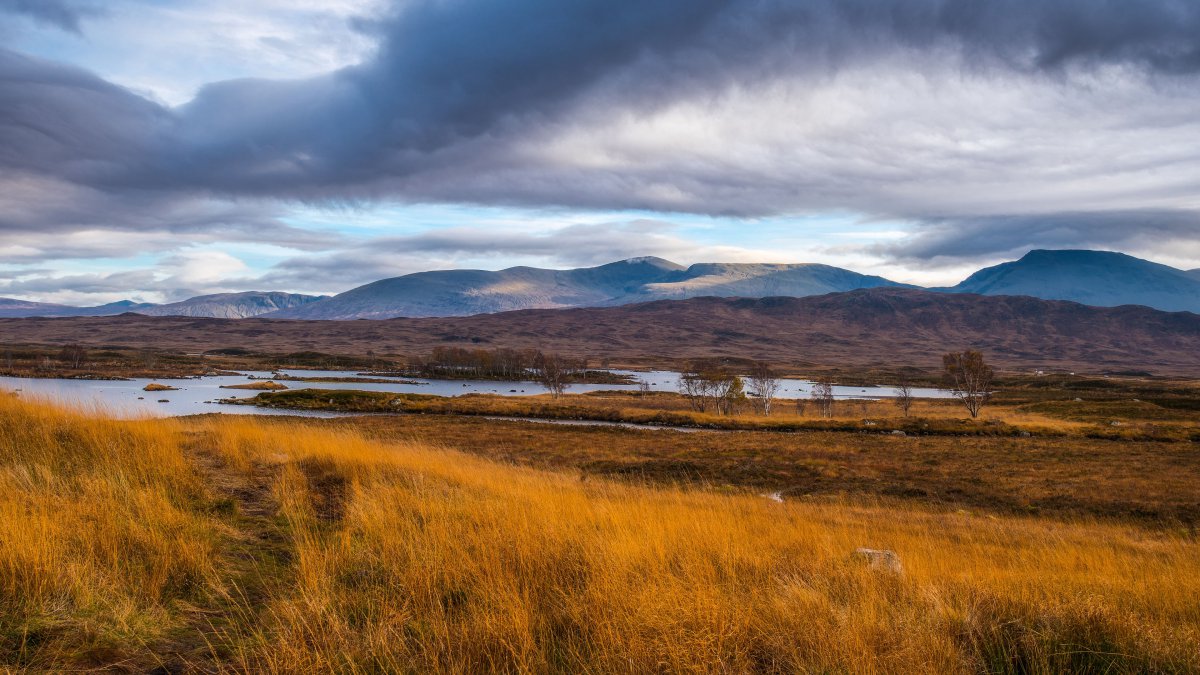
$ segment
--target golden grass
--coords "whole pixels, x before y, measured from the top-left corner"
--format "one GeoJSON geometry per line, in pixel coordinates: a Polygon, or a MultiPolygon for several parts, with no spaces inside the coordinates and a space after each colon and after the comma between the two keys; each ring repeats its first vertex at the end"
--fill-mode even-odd
{"type": "Polygon", "coordinates": [[[907,417],[890,401],[836,401],[832,417],[819,417],[808,400],[801,416],[794,402],[778,403],[770,416],[755,414],[746,406],[736,414],[726,415],[691,410],[682,396],[668,393],[643,397],[623,392],[598,392],[553,398],[548,395],[510,396],[491,394],[470,394],[454,397],[357,390],[302,389],[283,392],[264,392],[253,398],[222,401],[228,403],[290,409],[329,410],[345,412],[470,415],[604,421],[646,425],[675,426],[748,431],[840,431],[882,433],[895,430],[920,435],[977,436],[1028,436],[1096,438],[1177,442],[1200,441],[1200,412],[1152,407],[1160,413],[1159,419],[1149,418],[1138,402],[1130,402],[1124,415],[1122,402],[1110,402],[1101,407],[1091,402],[1058,401],[1048,406],[1053,415],[1030,411],[1040,406],[988,406],[977,420],[968,418],[961,403],[953,400],[919,400],[907,417]],[[1080,410],[1088,410],[1080,419],[1080,410]]]}
{"type": "Polygon", "coordinates": [[[121,664],[136,671],[160,663],[245,672],[533,671],[592,672],[702,671],[967,672],[1176,672],[1200,670],[1200,545],[1193,539],[1116,523],[949,514],[875,503],[809,504],[685,489],[642,487],[503,465],[448,450],[372,441],[350,432],[308,428],[301,434],[251,419],[116,422],[6,398],[0,407],[0,668],[51,670],[121,664]],[[903,576],[872,570],[850,557],[859,545],[893,549],[904,562],[903,576]]]}
{"type": "Polygon", "coordinates": [[[238,389],[247,390],[270,391],[278,391],[287,390],[289,386],[273,381],[261,381],[232,385],[221,385],[220,388],[225,389],[238,389]]]}

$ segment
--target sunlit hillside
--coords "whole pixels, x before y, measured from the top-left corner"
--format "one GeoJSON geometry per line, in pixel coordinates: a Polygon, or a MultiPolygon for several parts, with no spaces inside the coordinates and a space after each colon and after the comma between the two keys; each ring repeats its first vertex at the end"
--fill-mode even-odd
{"type": "Polygon", "coordinates": [[[837,672],[1179,672],[1200,670],[1200,543],[1189,532],[1110,522],[1001,517],[881,503],[773,501],[756,494],[641,486],[503,465],[448,449],[368,440],[351,432],[308,428],[301,434],[268,422],[239,418],[121,422],[6,396],[0,399],[0,670],[45,671],[97,668],[309,672],[453,671],[612,672],[690,671],[837,672]],[[874,568],[852,555],[859,546],[896,551],[903,571],[874,568]]]}

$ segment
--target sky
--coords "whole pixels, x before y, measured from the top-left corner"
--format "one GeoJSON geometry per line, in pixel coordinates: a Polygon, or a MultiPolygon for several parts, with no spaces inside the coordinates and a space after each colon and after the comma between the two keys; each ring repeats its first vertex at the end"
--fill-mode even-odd
{"type": "Polygon", "coordinates": [[[1192,0],[229,0],[0,0],[0,296],[84,305],[127,299],[160,303],[213,292],[273,289],[329,295],[377,279],[430,269],[584,266],[651,254],[677,261],[820,262],[921,285],[950,285],[977,269],[1044,247],[1118,250],[1185,269],[1200,268],[1200,5],[1192,0]]]}

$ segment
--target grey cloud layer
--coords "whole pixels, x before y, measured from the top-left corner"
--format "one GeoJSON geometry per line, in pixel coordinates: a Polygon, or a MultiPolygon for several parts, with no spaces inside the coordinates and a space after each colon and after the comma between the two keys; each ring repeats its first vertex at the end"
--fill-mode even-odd
{"type": "Polygon", "coordinates": [[[1172,247],[1200,244],[1200,212],[1147,210],[1133,212],[1069,213],[928,220],[919,235],[907,241],[880,248],[883,253],[902,260],[919,261],[941,258],[952,260],[973,260],[990,255],[1018,256],[1032,248],[1094,248],[1169,254],[1172,247]]]}
{"type": "MultiPolygon", "coordinates": [[[[705,249],[679,237],[673,224],[652,220],[571,225],[546,232],[536,233],[500,229],[456,228],[408,236],[378,237],[330,255],[296,257],[282,262],[263,278],[253,282],[259,286],[302,288],[316,292],[339,291],[359,284],[427,269],[459,267],[462,259],[552,259],[563,265],[576,266],[597,265],[637,256],[652,255],[666,258],[704,256],[705,249]]],[[[718,251],[712,251],[716,258],[725,257],[718,251]]]]}
{"type": "Polygon", "coordinates": [[[27,16],[35,20],[50,24],[70,32],[79,33],[81,22],[87,17],[97,13],[97,8],[92,4],[75,0],[0,0],[0,13],[6,12],[27,16]]]}
{"type": "Polygon", "coordinates": [[[1074,63],[1118,62],[1170,73],[1194,73],[1200,66],[1200,4],[1175,0],[1094,3],[1086,0],[983,0],[968,3],[945,0],[812,0],[796,2],[757,0],[658,0],[617,6],[602,0],[550,3],[543,0],[407,2],[396,16],[377,23],[382,45],[374,61],[316,78],[285,82],[245,80],[212,84],[182,109],[165,109],[81,71],[10,54],[0,57],[3,164],[15,169],[43,172],[106,188],[139,187],[298,196],[315,189],[318,197],[360,197],[406,189],[404,178],[460,161],[479,171],[488,157],[458,157],[453,148],[485,137],[509,142],[464,149],[466,153],[509,150],[531,126],[550,123],[585,92],[606,82],[619,83],[614,106],[667,103],[688,90],[716,91],[735,82],[834,69],[846,63],[906,49],[944,49],[964,54],[972,64],[998,63],[1024,70],[1058,68],[1074,63]]]}
{"type": "MultiPolygon", "coordinates": [[[[363,24],[380,39],[377,54],[365,63],[313,78],[289,81],[239,80],[211,84],[181,108],[163,107],[79,69],[0,50],[0,179],[26,189],[12,197],[0,233],[67,231],[96,226],[147,232],[259,232],[263,238],[290,234],[257,200],[297,200],[319,203],[386,199],[650,209],[753,215],[837,209],[920,222],[923,234],[889,253],[914,258],[1031,242],[1103,240],[1117,217],[1178,212],[1185,224],[1196,205],[1190,193],[1200,172],[1196,142],[1163,143],[1166,138],[1196,138],[1200,53],[1200,3],[1183,0],[654,0],[641,2],[517,0],[416,1],[398,3],[394,13],[363,24]],[[79,214],[46,215],[41,208],[59,190],[79,196],[79,214]],[[1078,201],[1112,216],[1077,218],[1067,227],[1059,213],[1084,211],[1078,201]],[[772,98],[777,82],[816,92],[772,98]],[[1157,182],[1129,178],[1148,167],[1159,168],[1157,182]],[[251,198],[222,211],[211,200],[251,198]],[[671,117],[678,106],[692,106],[685,120],[671,117]],[[986,101],[1022,89],[1024,98],[986,101]]],[[[77,29],[80,3],[0,0],[0,7],[77,29]]]]}

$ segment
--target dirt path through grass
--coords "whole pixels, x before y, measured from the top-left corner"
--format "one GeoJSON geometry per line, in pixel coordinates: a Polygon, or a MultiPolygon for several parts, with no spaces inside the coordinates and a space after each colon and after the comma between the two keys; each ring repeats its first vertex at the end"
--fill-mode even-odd
{"type": "Polygon", "coordinates": [[[234,466],[213,447],[212,439],[204,432],[191,432],[183,448],[205,479],[213,498],[210,508],[229,525],[226,546],[218,563],[221,586],[204,605],[185,608],[191,619],[189,626],[173,640],[152,650],[161,656],[158,673],[223,671],[232,662],[248,667],[245,655],[229,653],[228,645],[248,644],[246,632],[270,625],[269,617],[259,616],[269,611],[271,598],[280,596],[293,579],[294,544],[286,526],[279,516],[280,505],[273,490],[282,465],[252,460],[247,467],[234,466]]]}

